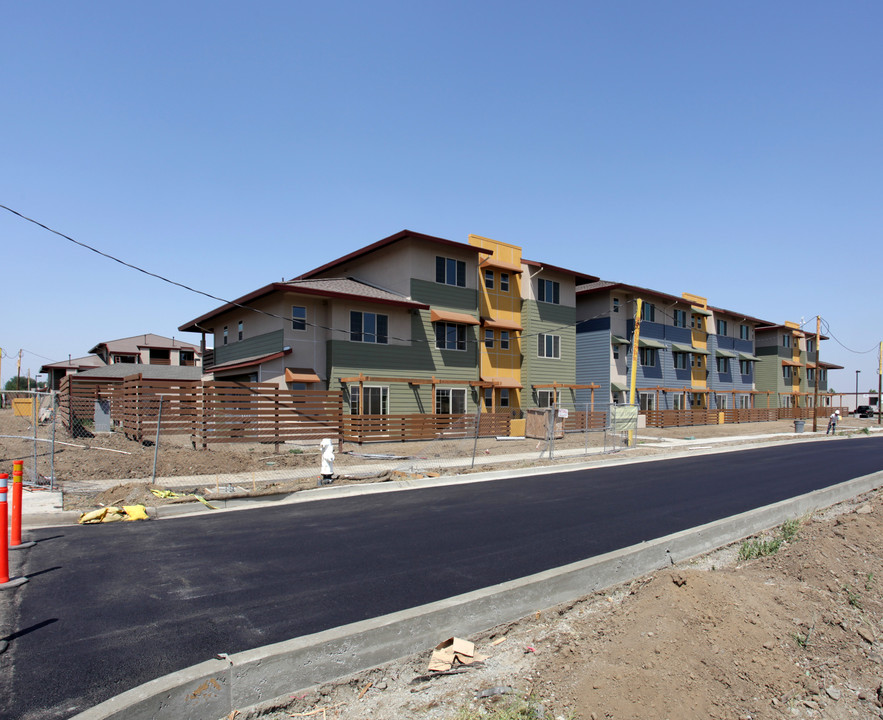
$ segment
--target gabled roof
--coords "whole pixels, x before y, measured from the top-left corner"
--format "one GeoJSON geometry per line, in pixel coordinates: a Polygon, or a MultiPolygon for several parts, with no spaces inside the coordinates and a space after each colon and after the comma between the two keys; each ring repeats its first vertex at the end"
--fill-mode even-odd
{"type": "Polygon", "coordinates": [[[541,270],[547,270],[573,276],[577,282],[593,283],[599,280],[599,277],[587,274],[563,268],[543,262],[529,260],[522,258],[522,263],[529,266],[538,268],[541,270]]]}
{"type": "Polygon", "coordinates": [[[370,303],[385,304],[418,309],[429,309],[428,305],[414,301],[402,295],[378,288],[369,284],[348,278],[323,278],[272,283],[213,310],[179,327],[182,332],[209,332],[213,328],[205,326],[214,318],[237,308],[253,309],[248,305],[258,299],[277,292],[319,296],[323,297],[342,298],[370,303]]]}
{"type": "Polygon", "coordinates": [[[370,254],[380,249],[409,238],[421,240],[443,245],[474,253],[493,254],[492,250],[419,233],[408,230],[403,230],[395,234],[336,259],[319,267],[297,276],[294,280],[308,279],[319,275],[348,262],[370,254]]]}
{"type": "MultiPolygon", "coordinates": [[[[589,294],[621,288],[632,292],[651,295],[690,306],[695,305],[692,301],[682,296],[673,295],[659,291],[618,282],[606,281],[602,280],[577,287],[577,295],[589,294]]],[[[757,331],[763,326],[769,325],[769,321],[749,316],[743,313],[708,305],[708,310],[743,319],[758,324],[757,331]]]]}
{"type": "Polygon", "coordinates": [[[188,343],[158,335],[148,333],[116,340],[101,342],[88,351],[92,353],[98,353],[104,347],[109,353],[132,354],[138,354],[141,349],[181,349],[198,351],[198,347],[188,343]]]}
{"type": "Polygon", "coordinates": [[[102,358],[96,355],[89,355],[84,357],[71,359],[48,364],[41,366],[40,373],[46,373],[53,369],[74,370],[80,370],[86,368],[92,368],[105,366],[106,364],[102,358]]]}

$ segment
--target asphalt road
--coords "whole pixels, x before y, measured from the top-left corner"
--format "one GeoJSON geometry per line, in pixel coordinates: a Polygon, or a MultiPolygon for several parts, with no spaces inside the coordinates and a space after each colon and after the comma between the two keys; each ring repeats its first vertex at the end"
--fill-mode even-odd
{"type": "Polygon", "coordinates": [[[68,717],[139,684],[222,653],[232,653],[419,605],[587,558],[861,476],[883,469],[883,437],[799,444],[411,491],[370,495],[155,522],[50,528],[25,534],[38,544],[25,552],[23,571],[31,580],[0,601],[6,603],[9,649],[0,656],[0,705],[2,717],[36,720],[68,717]]]}

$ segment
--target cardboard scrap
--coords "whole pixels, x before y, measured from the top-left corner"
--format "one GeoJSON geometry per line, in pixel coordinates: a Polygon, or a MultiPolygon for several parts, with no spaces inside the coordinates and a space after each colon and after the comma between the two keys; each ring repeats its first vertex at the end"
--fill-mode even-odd
{"type": "Polygon", "coordinates": [[[446,671],[451,669],[455,664],[468,665],[486,660],[488,657],[476,653],[474,643],[458,638],[452,637],[436,646],[430,659],[428,670],[433,671],[446,671]]]}

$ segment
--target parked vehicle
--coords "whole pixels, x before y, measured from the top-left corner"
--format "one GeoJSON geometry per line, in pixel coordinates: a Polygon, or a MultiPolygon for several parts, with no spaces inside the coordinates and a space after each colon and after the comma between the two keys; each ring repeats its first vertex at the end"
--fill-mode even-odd
{"type": "Polygon", "coordinates": [[[876,413],[874,407],[869,405],[859,405],[852,413],[858,417],[865,418],[873,417],[876,413]]]}

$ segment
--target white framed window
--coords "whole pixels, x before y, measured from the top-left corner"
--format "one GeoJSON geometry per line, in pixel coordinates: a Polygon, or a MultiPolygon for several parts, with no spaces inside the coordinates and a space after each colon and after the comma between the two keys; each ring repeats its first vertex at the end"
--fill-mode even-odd
{"type": "Polygon", "coordinates": [[[750,396],[746,395],[739,395],[738,398],[738,407],[741,409],[750,409],[750,396]]]}
{"type": "Polygon", "coordinates": [[[641,320],[648,322],[655,322],[655,306],[651,303],[643,303],[641,310],[641,320]]]}
{"type": "Polygon", "coordinates": [[[494,273],[492,269],[484,269],[484,284],[487,289],[494,289],[494,273]]]}
{"type": "Polygon", "coordinates": [[[652,392],[639,392],[639,396],[640,410],[645,412],[648,411],[652,411],[656,409],[656,395],[652,392]]]}
{"type": "Polygon", "coordinates": [[[686,328],[687,324],[687,315],[686,310],[674,309],[673,314],[673,325],[676,327],[686,328]]]}
{"type": "Polygon", "coordinates": [[[306,331],[306,308],[302,306],[292,306],[292,330],[306,331]]]}
{"type": "Polygon", "coordinates": [[[436,388],[436,414],[466,414],[466,392],[465,388],[436,388]]]}
{"type": "Polygon", "coordinates": [[[673,410],[685,410],[685,398],[684,394],[680,393],[673,394],[673,410]]]}
{"type": "Polygon", "coordinates": [[[435,322],[436,346],[438,349],[466,351],[466,326],[462,324],[440,322],[435,322]]]}
{"type": "Polygon", "coordinates": [[[782,407],[789,408],[794,407],[794,397],[791,395],[782,396],[782,407]]]}
{"type": "Polygon", "coordinates": [[[645,348],[639,348],[639,365],[647,367],[655,367],[657,364],[657,349],[655,348],[643,347],[645,348]]]}
{"type": "Polygon", "coordinates": [[[487,348],[492,349],[494,346],[494,331],[491,329],[485,329],[485,334],[484,343],[487,348]]]}
{"type": "Polygon", "coordinates": [[[384,415],[389,413],[388,406],[389,388],[386,386],[365,386],[361,389],[364,391],[364,400],[360,394],[360,386],[353,386],[350,391],[351,414],[360,414],[384,415]]]}
{"type": "Polygon", "coordinates": [[[728,405],[728,396],[724,394],[716,394],[715,399],[716,405],[718,410],[723,410],[727,409],[728,405]]]}
{"type": "Polygon", "coordinates": [[[243,321],[239,321],[238,323],[237,332],[237,338],[239,341],[243,340],[244,334],[244,325],[243,321]]]}
{"type": "Polygon", "coordinates": [[[545,358],[560,359],[560,336],[548,334],[540,334],[537,336],[538,342],[538,357],[545,358]]]}
{"type": "Polygon", "coordinates": [[[501,272],[500,275],[500,288],[499,288],[501,292],[509,292],[509,274],[501,272]]]}
{"type": "Polygon", "coordinates": [[[539,278],[537,296],[538,301],[554,304],[560,304],[560,282],[539,278]]]}
{"type": "Polygon", "coordinates": [[[370,312],[350,311],[350,341],[379,344],[388,344],[388,316],[370,312]]]}
{"type": "Polygon", "coordinates": [[[729,373],[729,358],[720,356],[716,358],[717,369],[718,373],[729,373]]]}
{"type": "Polygon", "coordinates": [[[436,283],[462,287],[466,287],[466,265],[465,261],[436,256],[436,283]]]}
{"type": "Polygon", "coordinates": [[[752,371],[752,362],[748,360],[740,360],[740,371],[742,375],[751,375],[752,371]]]}
{"type": "Polygon", "coordinates": [[[684,370],[688,368],[688,353],[678,352],[673,352],[672,354],[674,366],[675,369],[680,369],[684,370]]]}
{"type": "Polygon", "coordinates": [[[506,350],[509,349],[510,343],[509,331],[505,330],[500,330],[500,349],[506,350]]]}

